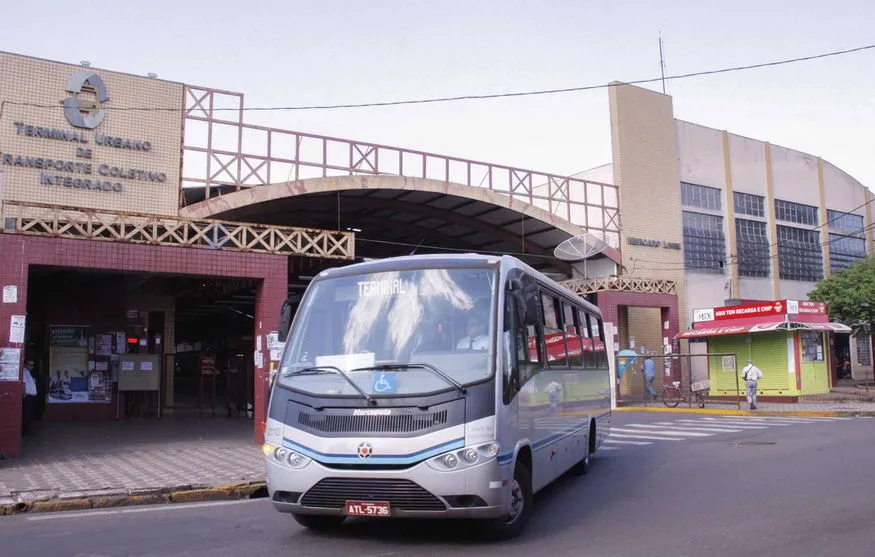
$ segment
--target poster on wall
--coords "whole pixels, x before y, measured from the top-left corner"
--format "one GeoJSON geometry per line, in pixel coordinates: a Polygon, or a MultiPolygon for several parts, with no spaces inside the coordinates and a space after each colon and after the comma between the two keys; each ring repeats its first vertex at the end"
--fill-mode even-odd
{"type": "Polygon", "coordinates": [[[26,316],[22,315],[12,315],[10,320],[9,343],[24,343],[25,339],[25,330],[26,316]]]}
{"type": "Polygon", "coordinates": [[[20,359],[21,353],[20,348],[0,348],[0,380],[7,381],[19,381],[20,359]]]}
{"type": "Polygon", "coordinates": [[[279,341],[279,333],[274,331],[267,334],[266,336],[267,342],[266,342],[269,353],[269,359],[273,362],[280,360],[285,343],[279,341]]]}
{"type": "Polygon", "coordinates": [[[106,371],[88,370],[87,354],[82,350],[53,350],[51,357],[51,367],[47,397],[47,403],[102,403],[111,401],[111,391],[109,387],[109,379],[106,371]]]}
{"type": "Polygon", "coordinates": [[[95,355],[100,356],[111,356],[112,352],[112,335],[108,334],[98,334],[96,337],[96,342],[95,355]]]}
{"type": "Polygon", "coordinates": [[[5,285],[3,288],[3,303],[17,303],[18,296],[17,295],[17,285],[5,285]]]}
{"type": "Polygon", "coordinates": [[[50,325],[50,345],[60,347],[87,347],[87,337],[88,327],[81,326],[50,325]]]}

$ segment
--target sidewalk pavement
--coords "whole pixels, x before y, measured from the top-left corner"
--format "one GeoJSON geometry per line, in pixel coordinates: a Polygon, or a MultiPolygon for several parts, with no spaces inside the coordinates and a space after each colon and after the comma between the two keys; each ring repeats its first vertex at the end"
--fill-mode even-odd
{"type": "Polygon", "coordinates": [[[31,511],[49,511],[118,506],[134,504],[182,502],[249,497],[264,489],[264,463],[260,447],[253,443],[253,424],[250,420],[208,419],[182,419],[170,417],[159,420],[130,420],[118,422],[84,423],[42,423],[32,435],[24,438],[21,458],[0,460],[0,515],[31,511]]]}
{"type": "Polygon", "coordinates": [[[767,402],[757,403],[757,410],[750,411],[746,401],[741,403],[740,407],[735,403],[720,401],[706,401],[705,409],[700,409],[694,403],[690,409],[689,404],[681,402],[676,408],[667,408],[663,403],[651,401],[647,402],[641,401],[625,402],[617,410],[624,411],[638,410],[649,411],[688,412],[709,413],[764,415],[811,416],[835,417],[846,416],[875,416],[875,402],[838,399],[840,400],[808,400],[797,403],[771,403],[767,402]]]}

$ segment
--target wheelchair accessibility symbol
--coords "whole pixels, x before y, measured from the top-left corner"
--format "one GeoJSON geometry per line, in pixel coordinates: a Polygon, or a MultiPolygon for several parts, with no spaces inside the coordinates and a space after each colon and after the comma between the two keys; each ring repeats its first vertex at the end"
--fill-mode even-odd
{"type": "Polygon", "coordinates": [[[381,394],[394,393],[396,390],[396,378],[395,374],[380,373],[376,377],[373,386],[373,392],[381,394]]]}

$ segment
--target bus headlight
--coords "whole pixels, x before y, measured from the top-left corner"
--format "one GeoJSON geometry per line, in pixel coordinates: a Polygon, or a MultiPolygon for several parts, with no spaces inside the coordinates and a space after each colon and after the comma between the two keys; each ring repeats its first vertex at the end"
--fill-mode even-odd
{"type": "Polygon", "coordinates": [[[495,442],[489,442],[459,449],[434,457],[425,462],[432,468],[441,471],[461,470],[493,459],[497,456],[500,446],[495,442]]]}
{"type": "Polygon", "coordinates": [[[265,453],[270,455],[274,461],[282,465],[295,469],[305,468],[311,461],[311,459],[299,453],[284,447],[275,447],[272,452],[268,452],[265,444],[265,453]]]}
{"type": "Polygon", "coordinates": [[[309,458],[296,452],[290,451],[290,452],[287,458],[287,462],[290,467],[296,469],[302,468],[309,464],[310,460],[309,458]]]}

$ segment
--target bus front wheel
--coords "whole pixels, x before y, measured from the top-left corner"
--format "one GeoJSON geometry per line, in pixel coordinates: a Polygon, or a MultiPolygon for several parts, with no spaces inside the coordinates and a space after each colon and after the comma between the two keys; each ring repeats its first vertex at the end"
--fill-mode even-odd
{"type": "Polygon", "coordinates": [[[515,467],[511,495],[512,499],[511,511],[506,517],[490,520],[489,534],[496,539],[510,539],[519,536],[524,529],[532,513],[533,501],[531,473],[525,463],[517,461],[515,467]]]}
{"type": "Polygon", "coordinates": [[[326,530],[338,527],[342,524],[345,519],[345,516],[327,515],[315,515],[292,513],[292,518],[300,525],[309,529],[318,530],[326,530]]]}

